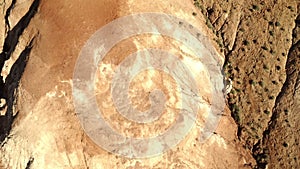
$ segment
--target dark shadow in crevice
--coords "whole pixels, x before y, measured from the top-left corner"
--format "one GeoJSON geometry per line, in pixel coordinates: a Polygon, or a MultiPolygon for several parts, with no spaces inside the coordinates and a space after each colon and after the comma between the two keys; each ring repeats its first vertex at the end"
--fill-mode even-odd
{"type": "MultiPolygon", "coordinates": [[[[29,44],[22,52],[19,57],[13,65],[11,69],[9,74],[5,80],[5,84],[2,76],[0,74],[0,98],[5,99],[6,105],[4,115],[0,115],[0,143],[2,143],[9,133],[11,129],[12,124],[15,117],[13,114],[13,107],[15,102],[16,96],[16,92],[21,78],[26,66],[28,59],[28,57],[31,51],[34,37],[29,44]]],[[[0,54],[0,70],[1,72],[6,61],[10,58],[16,47],[19,42],[20,37],[28,26],[31,20],[34,16],[38,10],[39,5],[41,0],[34,0],[30,7],[28,11],[11,30],[8,31],[4,43],[2,52],[0,54]]],[[[7,26],[10,26],[8,22],[8,18],[15,5],[16,1],[13,0],[11,6],[7,10],[5,14],[5,18],[7,26]]]]}
{"type": "Polygon", "coordinates": [[[9,133],[13,121],[15,116],[13,114],[13,108],[16,97],[17,89],[19,85],[20,80],[26,67],[29,55],[32,49],[32,46],[34,39],[32,39],[28,46],[26,46],[24,50],[22,52],[19,57],[13,65],[8,76],[7,76],[5,84],[3,89],[0,90],[5,91],[5,96],[7,107],[6,112],[4,116],[0,116],[0,142],[2,142],[9,133]]]}

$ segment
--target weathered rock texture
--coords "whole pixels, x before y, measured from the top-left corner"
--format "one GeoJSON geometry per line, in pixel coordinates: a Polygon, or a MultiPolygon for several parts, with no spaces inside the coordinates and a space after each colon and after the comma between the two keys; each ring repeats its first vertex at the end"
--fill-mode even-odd
{"type": "MultiPolygon", "coordinates": [[[[0,137],[0,141],[3,141],[8,134],[11,128],[11,124],[16,116],[17,111],[13,110],[17,94],[17,89],[22,75],[25,69],[27,63],[28,57],[31,51],[34,39],[37,34],[36,32],[33,32],[33,28],[29,27],[29,23],[34,16],[37,11],[39,5],[39,1],[35,1],[31,3],[27,6],[28,10],[23,16],[15,16],[19,19],[17,22],[11,18],[11,14],[14,14],[13,10],[17,2],[13,1],[9,2],[5,1],[2,4],[3,11],[2,16],[4,22],[1,28],[1,34],[2,47],[0,55],[0,67],[2,71],[0,78],[0,89],[1,91],[0,96],[5,104],[1,111],[6,111],[2,113],[1,120],[0,137]],[[26,29],[28,27],[30,28],[26,29]]],[[[16,10],[20,10],[22,13],[22,9],[16,8],[16,10]]]]}
{"type": "MultiPolygon", "coordinates": [[[[299,106],[299,30],[296,25],[299,21],[299,3],[295,1],[214,1],[168,0],[164,2],[124,0],[78,1],[56,0],[46,1],[32,0],[28,1],[14,0],[0,2],[0,19],[0,64],[1,68],[0,91],[1,102],[0,131],[1,146],[0,153],[0,168],[24,169],[55,168],[129,168],[266,168],[297,168],[299,163],[299,106]],[[148,159],[130,159],[119,157],[105,151],[92,142],[82,129],[74,109],[72,98],[72,76],[76,60],[82,47],[90,36],[102,26],[119,17],[138,12],[165,12],[186,20],[195,26],[210,38],[225,63],[224,68],[227,77],[233,80],[233,90],[228,96],[229,107],[223,113],[219,126],[210,139],[203,143],[198,142],[200,124],[193,128],[189,135],[175,148],[162,155],[148,159]]],[[[137,48],[137,41],[133,38],[119,44],[113,52],[125,54],[137,48]]],[[[160,45],[168,48],[168,39],[163,39],[160,45]]],[[[147,36],[140,38],[139,45],[143,44],[147,36]]]]}
{"type": "Polygon", "coordinates": [[[298,60],[299,56],[298,44],[299,38],[299,2],[294,1],[210,1],[195,1],[196,5],[200,7],[203,13],[207,16],[206,23],[219,38],[216,40],[223,49],[226,59],[224,69],[227,77],[230,77],[233,81],[233,89],[229,96],[228,101],[232,114],[239,127],[237,135],[245,147],[252,153],[258,164],[256,168],[299,168],[299,162],[299,126],[297,121],[300,117],[298,112],[300,111],[298,100],[299,97],[297,85],[299,82],[299,64],[298,60]]]}

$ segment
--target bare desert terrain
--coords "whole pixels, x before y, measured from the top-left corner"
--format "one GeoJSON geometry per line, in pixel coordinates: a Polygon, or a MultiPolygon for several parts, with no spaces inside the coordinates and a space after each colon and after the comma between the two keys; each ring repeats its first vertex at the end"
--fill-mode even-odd
{"type": "Polygon", "coordinates": [[[231,0],[176,0],[154,1],[118,0],[79,1],[55,0],[0,0],[0,140],[0,169],[108,169],[137,169],[152,168],[159,169],[210,168],[214,169],[225,168],[300,168],[300,30],[300,2],[296,0],[261,1],[231,0]],[[126,138],[130,138],[131,152],[123,152],[128,147],[116,135],[110,134],[93,124],[102,116],[109,126],[126,138]],[[139,120],[145,120],[147,111],[154,113],[159,110],[162,114],[149,120],[151,123],[137,122],[119,113],[123,111],[139,114],[139,120]],[[162,137],[156,142],[139,143],[140,138],[156,137],[169,130],[169,137],[162,137]],[[140,14],[144,20],[128,19],[120,24],[122,18],[140,14]],[[92,117],[89,113],[97,109],[102,112],[92,117]],[[166,51],[173,56],[160,58],[164,53],[158,51],[166,51]],[[122,40],[108,48],[114,38],[122,40]],[[145,69],[149,63],[160,69],[145,69]],[[108,51],[100,61],[97,56],[103,54],[104,49],[108,51]],[[170,21],[163,16],[173,16],[177,18],[170,21]],[[151,48],[152,54],[140,52],[151,48]],[[160,149],[167,150],[161,153],[151,154],[160,149]],[[130,68],[132,63],[138,63],[139,67],[130,68]],[[194,35],[196,41],[190,40],[189,35],[194,35]],[[109,149],[116,141],[119,146],[109,149]],[[93,96],[86,95],[86,90],[91,91],[93,96]],[[200,49],[198,53],[193,52],[193,48],[200,49]],[[140,158],[150,152],[150,157],[140,158]],[[96,83],[87,83],[91,78],[96,83]],[[93,103],[97,108],[88,108],[93,103]],[[176,144],[167,144],[177,139],[176,144]],[[125,33],[136,33],[127,37],[125,33]],[[171,128],[172,124],[178,124],[176,128],[171,128]],[[218,89],[225,94],[218,95],[218,89]],[[195,113],[195,117],[185,111],[195,113]],[[129,101],[132,107],[126,107],[129,101]],[[176,37],[183,39],[181,43],[176,37]],[[89,69],[95,72],[89,74],[89,69]],[[150,16],[157,16],[152,20],[150,16]]]}

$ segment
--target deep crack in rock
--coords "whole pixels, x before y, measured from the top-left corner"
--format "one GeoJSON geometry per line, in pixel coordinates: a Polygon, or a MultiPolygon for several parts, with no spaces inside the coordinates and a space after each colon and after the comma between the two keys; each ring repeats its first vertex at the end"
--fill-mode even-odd
{"type": "MultiPolygon", "coordinates": [[[[15,94],[19,84],[19,82],[25,69],[28,59],[30,53],[33,45],[34,37],[27,46],[23,50],[11,68],[10,72],[4,81],[3,77],[0,74],[0,97],[6,100],[7,108],[4,116],[0,116],[0,143],[4,140],[9,133],[14,119],[13,110],[14,103],[16,98],[15,94]]],[[[32,19],[36,13],[38,9],[40,0],[35,0],[31,5],[28,11],[20,20],[15,27],[8,31],[5,39],[2,53],[0,53],[0,69],[2,70],[5,63],[10,58],[16,47],[22,34],[27,27],[32,19]]],[[[11,5],[7,10],[5,17],[7,26],[9,26],[8,19],[10,13],[14,6],[17,1],[14,0],[11,5]]]]}

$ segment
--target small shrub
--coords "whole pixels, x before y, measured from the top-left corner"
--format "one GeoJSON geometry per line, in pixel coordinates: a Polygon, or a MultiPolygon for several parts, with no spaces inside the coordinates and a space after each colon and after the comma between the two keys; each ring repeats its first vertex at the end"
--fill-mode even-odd
{"type": "Polygon", "coordinates": [[[213,26],[211,22],[207,17],[206,20],[206,24],[208,27],[208,28],[213,30],[214,27],[213,26]]]}
{"type": "Polygon", "coordinates": [[[267,50],[269,49],[265,46],[261,46],[261,47],[263,50],[267,50]]]}
{"type": "Polygon", "coordinates": [[[255,85],[257,83],[255,81],[251,80],[249,80],[249,82],[251,85],[255,85]]]}
{"type": "Polygon", "coordinates": [[[268,115],[270,114],[270,111],[266,110],[264,110],[264,113],[268,115]]]}
{"type": "Polygon", "coordinates": [[[242,122],[241,121],[239,115],[237,113],[233,113],[233,115],[232,115],[234,120],[238,123],[242,122]]]}
{"type": "Polygon", "coordinates": [[[236,104],[233,104],[231,110],[232,108],[232,116],[237,123],[238,123],[242,122],[239,120],[241,120],[239,116],[240,109],[239,108],[236,104]]]}
{"type": "Polygon", "coordinates": [[[220,48],[224,47],[223,46],[223,44],[221,40],[219,39],[216,40],[216,41],[220,48]]]}
{"type": "Polygon", "coordinates": [[[252,5],[252,8],[255,10],[259,10],[259,7],[256,5],[252,5]]]}
{"type": "Polygon", "coordinates": [[[284,111],[285,115],[288,115],[288,110],[286,108],[284,111]]]}
{"type": "Polygon", "coordinates": [[[280,66],[276,66],[276,70],[280,71],[279,70],[282,68],[280,66]]]}
{"type": "Polygon", "coordinates": [[[275,51],[271,49],[270,52],[273,56],[276,52],[275,51]]]}
{"type": "Polygon", "coordinates": [[[277,27],[282,25],[277,21],[275,22],[275,26],[277,26],[277,27]]]}
{"type": "Polygon", "coordinates": [[[245,46],[249,45],[249,42],[246,40],[244,40],[243,43],[245,46]]]}
{"type": "Polygon", "coordinates": [[[235,112],[239,112],[240,111],[238,106],[235,104],[233,105],[233,109],[235,112]]]}
{"type": "Polygon", "coordinates": [[[290,12],[294,12],[294,8],[292,6],[288,6],[288,10],[289,9],[292,11],[290,12]]]}

